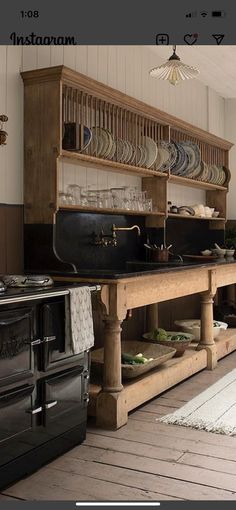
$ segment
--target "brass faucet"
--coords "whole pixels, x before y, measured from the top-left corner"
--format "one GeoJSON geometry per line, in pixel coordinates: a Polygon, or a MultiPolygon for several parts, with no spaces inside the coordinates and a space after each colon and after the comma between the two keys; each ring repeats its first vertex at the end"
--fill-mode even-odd
{"type": "Polygon", "coordinates": [[[93,235],[93,239],[92,244],[96,246],[104,247],[111,246],[117,246],[117,241],[115,232],[111,234],[105,234],[102,228],[101,231],[99,235],[91,234],[93,235]]]}
{"type": "Polygon", "coordinates": [[[140,227],[138,225],[134,225],[131,227],[117,227],[114,223],[112,226],[112,233],[113,237],[115,236],[116,238],[116,232],[119,231],[130,231],[136,229],[137,229],[138,233],[138,236],[142,235],[141,234],[140,227]]]}
{"type": "Polygon", "coordinates": [[[136,229],[137,229],[139,237],[142,234],[138,225],[134,225],[131,227],[117,227],[114,223],[112,226],[111,232],[113,233],[109,234],[105,234],[102,228],[101,231],[99,235],[96,235],[94,232],[92,235],[93,239],[92,243],[93,245],[103,247],[112,246],[116,247],[117,245],[117,239],[116,232],[119,231],[130,231],[136,229]]]}

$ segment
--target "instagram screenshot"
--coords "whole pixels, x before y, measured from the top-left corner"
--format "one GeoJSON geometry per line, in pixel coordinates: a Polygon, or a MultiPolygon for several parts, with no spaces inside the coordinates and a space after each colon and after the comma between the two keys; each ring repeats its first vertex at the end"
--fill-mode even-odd
{"type": "Polygon", "coordinates": [[[228,1],[162,3],[155,1],[73,0],[61,1],[9,0],[2,8],[0,20],[0,421],[0,509],[71,509],[87,507],[149,507],[178,510],[192,506],[199,510],[206,504],[221,509],[233,506],[236,499],[236,168],[236,44],[235,25],[236,7],[228,1]]]}

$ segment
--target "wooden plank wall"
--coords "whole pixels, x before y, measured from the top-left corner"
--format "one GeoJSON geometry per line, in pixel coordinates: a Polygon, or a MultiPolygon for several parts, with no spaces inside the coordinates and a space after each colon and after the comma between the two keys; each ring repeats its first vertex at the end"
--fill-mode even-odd
{"type": "Polygon", "coordinates": [[[21,273],[23,270],[23,205],[0,205],[0,273],[21,273]]]}

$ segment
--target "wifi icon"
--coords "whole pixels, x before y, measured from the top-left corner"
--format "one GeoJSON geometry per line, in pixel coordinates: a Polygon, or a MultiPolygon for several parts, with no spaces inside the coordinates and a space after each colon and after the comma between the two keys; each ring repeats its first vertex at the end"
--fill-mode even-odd
{"type": "Polygon", "coordinates": [[[199,13],[201,14],[200,15],[204,18],[208,15],[208,12],[204,11],[203,11],[199,13]]]}

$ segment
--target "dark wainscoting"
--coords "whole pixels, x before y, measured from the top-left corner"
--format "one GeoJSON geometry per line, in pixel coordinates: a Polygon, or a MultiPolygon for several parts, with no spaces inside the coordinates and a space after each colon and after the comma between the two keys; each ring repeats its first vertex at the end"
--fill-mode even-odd
{"type": "Polygon", "coordinates": [[[21,273],[24,267],[23,262],[23,205],[12,205],[0,204],[0,273],[21,273]]]}

